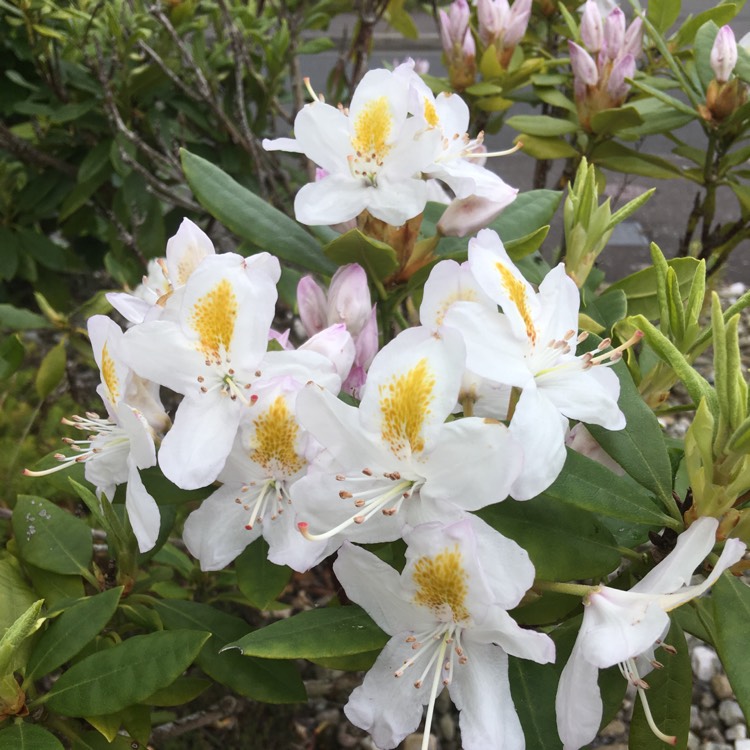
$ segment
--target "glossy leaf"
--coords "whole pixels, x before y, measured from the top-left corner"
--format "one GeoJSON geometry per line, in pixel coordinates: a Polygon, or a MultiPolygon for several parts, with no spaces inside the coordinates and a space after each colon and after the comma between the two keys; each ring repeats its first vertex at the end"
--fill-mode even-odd
{"type": "Polygon", "coordinates": [[[55,736],[41,726],[27,722],[21,722],[0,731],[0,750],[63,750],[63,745],[55,736]]]}
{"type": "Polygon", "coordinates": [[[541,496],[523,503],[507,501],[482,509],[477,514],[498,531],[515,541],[527,551],[536,569],[536,576],[543,579],[564,581],[596,577],[609,573],[619,565],[621,557],[614,539],[608,530],[591,513],[560,503],[554,498],[541,496]]]}
{"type": "Polygon", "coordinates": [[[182,165],[187,181],[201,205],[223,224],[237,235],[249,241],[259,248],[268,251],[282,259],[314,271],[330,274],[337,268],[322,255],[320,245],[298,223],[241,185],[221,169],[205,159],[182,149],[181,153],[182,165]]]}
{"type": "Polygon", "coordinates": [[[294,664],[288,662],[245,657],[235,650],[221,651],[229,642],[234,641],[247,632],[249,626],[244,620],[224,613],[208,605],[195,602],[163,600],[154,605],[166,628],[177,631],[184,628],[200,628],[210,631],[212,635],[197,658],[197,663],[210,677],[249,698],[270,703],[292,703],[306,700],[306,692],[294,664]]]}
{"type": "Polygon", "coordinates": [[[592,435],[606,452],[624,468],[626,472],[642,486],[656,495],[666,507],[671,505],[672,481],[672,469],[662,429],[652,410],[646,405],[635,386],[625,363],[621,361],[612,368],[620,380],[620,395],[618,403],[626,418],[626,427],[618,431],[611,431],[595,425],[586,425],[592,435]]]}
{"type": "Polygon", "coordinates": [[[292,573],[291,569],[286,566],[275,565],[268,560],[268,544],[263,537],[259,537],[256,541],[249,545],[235,561],[238,585],[242,593],[253,606],[261,610],[268,608],[270,604],[276,600],[288,583],[292,573]]]}
{"type": "Polygon", "coordinates": [[[490,224],[489,228],[496,231],[504,243],[526,237],[540,228],[550,224],[562,198],[562,191],[546,190],[532,190],[518,195],[514,201],[501,212],[500,216],[490,224]]]}
{"type": "Polygon", "coordinates": [[[90,529],[84,522],[45,499],[26,495],[20,495],[14,510],[12,523],[21,558],[39,568],[61,574],[74,574],[86,572],[92,556],[92,543],[90,529]]]}
{"type": "Polygon", "coordinates": [[[750,589],[742,580],[725,573],[713,587],[712,596],[716,641],[715,645],[736,697],[745,715],[746,719],[750,720],[750,671],[747,666],[747,630],[750,619],[750,589]]]}
{"type": "Polygon", "coordinates": [[[256,630],[229,644],[247,655],[281,659],[335,657],[362,653],[380,648],[387,642],[388,637],[359,606],[329,607],[303,612],[288,619],[276,622],[264,628],[256,630]]]}
{"type": "MultiPolygon", "coordinates": [[[[692,673],[690,656],[684,634],[677,624],[673,623],[664,641],[677,649],[677,654],[669,654],[660,649],[656,650],[656,659],[664,664],[664,668],[652,671],[645,678],[650,687],[646,692],[648,701],[656,726],[667,735],[677,736],[677,743],[673,746],[679,750],[686,750],[690,723],[690,708],[692,692],[692,673]]],[[[665,743],[655,736],[648,725],[640,696],[638,696],[631,721],[629,740],[629,750],[663,750],[665,743]]]]}
{"type": "Polygon", "coordinates": [[[66,610],[48,627],[35,646],[28,663],[27,679],[32,680],[49,673],[60,666],[80,652],[107,624],[117,608],[123,588],[118,587],[84,599],[66,610]]]}
{"type": "Polygon", "coordinates": [[[550,229],[549,225],[545,225],[525,236],[517,239],[510,240],[504,244],[506,250],[511,259],[516,261],[535,252],[540,248],[550,229]]]}
{"type": "Polygon", "coordinates": [[[363,267],[371,277],[383,280],[393,273],[398,267],[398,262],[395,250],[387,244],[366,236],[357,229],[352,229],[326,245],[323,249],[325,256],[338,265],[344,265],[350,263],[357,263],[363,267]]]}
{"type": "Polygon", "coordinates": [[[514,139],[514,143],[522,143],[522,151],[535,159],[549,159],[568,158],[578,156],[578,151],[569,143],[561,137],[543,137],[523,133],[514,139]]]}
{"type": "Polygon", "coordinates": [[[195,659],[203,646],[210,637],[209,633],[190,630],[164,631],[132,637],[113,647],[90,656],[75,664],[58,679],[44,698],[49,709],[68,716],[93,716],[114,713],[145,699],[157,690],[173,683],[195,659]]]}
{"type": "Polygon", "coordinates": [[[555,136],[559,136],[576,132],[578,129],[578,125],[572,121],[544,115],[518,115],[508,118],[505,122],[505,124],[522,133],[526,133],[530,135],[546,137],[555,136]]]}
{"type": "Polygon", "coordinates": [[[168,707],[181,705],[192,701],[202,693],[211,685],[210,681],[205,679],[192,677],[179,677],[175,682],[168,686],[157,691],[141,702],[147,706],[153,706],[168,707]]]}

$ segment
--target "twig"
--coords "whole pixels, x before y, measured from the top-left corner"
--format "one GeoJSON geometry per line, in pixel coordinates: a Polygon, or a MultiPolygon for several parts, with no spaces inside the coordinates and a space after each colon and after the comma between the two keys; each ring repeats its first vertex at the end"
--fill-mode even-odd
{"type": "Polygon", "coordinates": [[[232,696],[227,695],[217,704],[204,711],[200,711],[153,728],[150,740],[151,744],[157,746],[171,738],[176,737],[191,731],[214,723],[241,712],[246,707],[247,703],[232,696]]]}
{"type": "Polygon", "coordinates": [[[25,163],[41,167],[51,167],[71,177],[76,177],[77,173],[76,167],[35,147],[28,142],[12,133],[4,124],[0,122],[0,147],[4,148],[25,163]]]}

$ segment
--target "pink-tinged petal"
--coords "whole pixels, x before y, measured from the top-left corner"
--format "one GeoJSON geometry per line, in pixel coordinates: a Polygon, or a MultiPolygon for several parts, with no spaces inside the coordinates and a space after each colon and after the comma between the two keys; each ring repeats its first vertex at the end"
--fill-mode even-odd
{"type": "Polygon", "coordinates": [[[327,310],[327,318],[330,323],[344,323],[352,336],[357,334],[364,328],[371,316],[372,304],[366,274],[363,268],[357,264],[349,264],[341,267],[334,275],[329,288],[327,310]]]}
{"type": "Polygon", "coordinates": [[[710,64],[717,81],[721,83],[727,82],[735,67],[738,57],[737,45],[734,33],[729,25],[724,25],[720,29],[715,38],[710,55],[710,64]]]}
{"type": "Polygon", "coordinates": [[[455,200],[451,203],[443,214],[438,224],[438,231],[445,236],[464,237],[475,233],[488,226],[516,196],[517,190],[505,186],[509,188],[506,194],[509,200],[497,202],[486,198],[475,196],[455,200]]]}
{"type": "Polygon", "coordinates": [[[635,74],[636,67],[634,57],[628,54],[620,57],[616,60],[610,73],[609,79],[607,83],[607,91],[615,102],[622,102],[626,98],[630,88],[630,84],[626,82],[626,79],[632,79],[635,74]]]}
{"type": "Polygon", "coordinates": [[[308,336],[312,336],[325,328],[328,324],[326,294],[312,276],[308,275],[301,278],[297,287],[297,301],[300,318],[303,326],[308,336]]]}
{"type": "Polygon", "coordinates": [[[564,415],[568,418],[599,425],[611,430],[619,430],[625,428],[625,418],[617,403],[619,395],[619,379],[609,368],[597,366],[582,371],[575,361],[569,369],[562,365],[536,377],[536,382],[541,393],[564,415]]]}
{"type": "Polygon", "coordinates": [[[492,747],[501,750],[525,750],[524,734],[511,695],[508,674],[508,658],[502,649],[496,646],[472,642],[466,650],[467,658],[466,664],[454,664],[453,679],[449,687],[450,695],[459,711],[462,746],[465,750],[487,750],[492,747]]]}
{"type": "Polygon", "coordinates": [[[199,560],[202,571],[221,570],[243,552],[246,547],[260,535],[263,524],[256,524],[252,531],[245,528],[251,513],[243,508],[243,504],[234,501],[240,496],[240,485],[224,485],[202,502],[198,509],[194,510],[185,521],[183,539],[190,553],[199,560]]]}
{"type": "Polygon", "coordinates": [[[598,6],[595,0],[588,0],[585,4],[581,19],[580,31],[582,40],[587,49],[592,52],[597,52],[603,47],[604,31],[602,17],[598,6]]]}
{"type": "Polygon", "coordinates": [[[299,349],[287,351],[269,351],[260,362],[256,371],[262,373],[256,377],[256,387],[262,388],[270,382],[280,378],[289,378],[295,381],[299,386],[312,382],[330,391],[338,393],[341,382],[341,378],[333,363],[327,356],[311,347],[304,345],[299,349]]]}
{"type": "Polygon", "coordinates": [[[379,346],[379,335],[377,319],[377,311],[375,305],[371,309],[370,316],[367,322],[360,332],[355,337],[355,364],[366,371],[377,353],[379,346]]]}
{"type": "Polygon", "coordinates": [[[519,43],[523,37],[527,29],[531,13],[532,0],[515,0],[509,12],[503,37],[503,44],[505,48],[513,47],[519,43]]]}
{"type": "Polygon", "coordinates": [[[435,500],[454,504],[466,510],[476,510],[506,498],[521,471],[523,460],[521,448],[504,425],[498,422],[471,417],[444,424],[436,443],[422,467],[426,482],[421,491],[423,501],[435,500]]]}
{"type": "Polygon", "coordinates": [[[362,427],[382,437],[387,450],[400,459],[419,458],[429,447],[456,403],[464,367],[464,345],[457,333],[449,329],[442,338],[437,338],[425,327],[405,329],[381,351],[372,362],[359,411],[362,427]]]}
{"type": "Polygon", "coordinates": [[[625,14],[618,6],[607,15],[604,25],[604,50],[607,56],[610,60],[614,60],[621,55],[625,37],[626,23],[625,14]]]}
{"type": "Polygon", "coordinates": [[[576,81],[587,86],[595,86],[599,80],[599,75],[596,63],[591,57],[585,49],[571,41],[568,41],[568,45],[571,64],[576,81]]]}
{"type": "Polygon", "coordinates": [[[558,687],[555,705],[556,709],[558,733],[564,745],[564,750],[578,750],[593,740],[598,732],[603,712],[603,705],[598,684],[598,669],[586,659],[583,642],[580,635],[563,670],[558,687]]]}
{"type": "Polygon", "coordinates": [[[346,173],[332,174],[321,181],[304,185],[296,195],[294,205],[296,219],[301,223],[312,226],[337,224],[355,218],[364,210],[369,207],[370,195],[376,189],[353,177],[348,171],[346,173]]]}
{"type": "Polygon", "coordinates": [[[641,17],[636,17],[631,23],[626,32],[622,50],[623,55],[631,54],[637,60],[643,53],[643,33],[642,29],[643,23],[641,17]]]}
{"type": "Polygon", "coordinates": [[[650,648],[669,628],[669,617],[661,607],[657,596],[618,590],[603,586],[589,594],[581,632],[585,637],[586,658],[601,670],[635,657],[650,648]]]}
{"type": "Polygon", "coordinates": [[[176,234],[167,241],[166,256],[166,262],[170,281],[175,288],[185,285],[189,277],[206,256],[216,254],[212,241],[196,224],[186,218],[182,222],[176,234]]]}
{"type": "Polygon", "coordinates": [[[551,340],[562,340],[569,331],[578,332],[578,317],[580,302],[580,293],[574,281],[566,274],[564,264],[559,264],[546,275],[539,287],[539,293],[540,313],[538,323],[540,334],[540,344],[545,345],[551,340]]]}
{"type": "MultiPolygon", "coordinates": [[[[314,352],[322,356],[333,368],[338,377],[338,382],[330,383],[332,391],[338,391],[342,382],[348,374],[354,362],[355,354],[355,347],[351,336],[342,322],[328,327],[313,336],[300,347],[299,351],[307,351],[314,352]]],[[[330,374],[326,373],[325,381],[331,380],[330,374]]]]}
{"type": "Polygon", "coordinates": [[[514,335],[507,317],[487,308],[480,303],[468,302],[458,302],[450,306],[444,317],[445,326],[459,331],[465,342],[467,351],[466,368],[482,377],[511,386],[523,387],[533,382],[533,375],[529,369],[525,357],[525,342],[521,341],[514,335]]]}
{"type": "Polygon", "coordinates": [[[162,442],[158,457],[160,466],[165,476],[182,489],[194,489],[206,486],[215,480],[224,465],[234,441],[243,407],[239,402],[233,401],[227,396],[215,391],[196,398],[188,397],[184,398],[177,410],[173,426],[162,442]]]}
{"type": "Polygon", "coordinates": [[[566,454],[564,439],[569,422],[543,394],[533,386],[523,390],[515,409],[510,425],[510,432],[522,447],[525,459],[523,470],[511,489],[511,496],[517,500],[526,500],[534,497],[551,485],[560,473],[565,462],[566,454]]]}
{"type": "Polygon", "coordinates": [[[159,509],[153,497],[147,491],[141,479],[136,463],[131,457],[128,462],[129,470],[125,501],[126,509],[131,526],[138,542],[140,552],[146,552],[154,547],[159,536],[160,524],[160,514],[159,509]]]}
{"type": "Polygon", "coordinates": [[[196,378],[205,368],[205,356],[196,350],[185,337],[179,324],[172,321],[160,321],[142,323],[128,330],[125,335],[122,348],[123,359],[137,374],[148,380],[165,386],[179,393],[195,392],[200,388],[196,378]]]}
{"type": "Polygon", "coordinates": [[[379,627],[391,636],[407,631],[431,626],[434,617],[424,617],[402,586],[401,579],[397,571],[370,552],[345,541],[340,549],[336,560],[333,565],[333,570],[346,592],[348,598],[365,609],[379,627]]]}
{"type": "Polygon", "coordinates": [[[369,733],[377,747],[386,750],[394,748],[408,735],[415,731],[421,722],[424,705],[428,702],[431,685],[430,680],[425,680],[418,689],[413,685],[421,670],[417,671],[415,677],[410,670],[398,678],[393,675],[414,653],[411,643],[405,641],[406,635],[402,634],[391,639],[386,645],[374,665],[366,675],[363,684],[353,691],[343,711],[353,724],[369,733]]]}

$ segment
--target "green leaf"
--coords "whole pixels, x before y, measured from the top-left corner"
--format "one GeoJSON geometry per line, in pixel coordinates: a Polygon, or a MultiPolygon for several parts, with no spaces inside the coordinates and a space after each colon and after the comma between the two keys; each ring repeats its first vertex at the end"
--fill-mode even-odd
{"type": "Polygon", "coordinates": [[[23,252],[20,241],[16,233],[6,228],[0,227],[0,280],[9,280],[14,277],[18,268],[19,258],[19,253],[23,252]]]}
{"type": "Polygon", "coordinates": [[[92,543],[90,528],[82,521],[43,498],[25,495],[20,495],[14,510],[12,521],[14,533],[21,557],[36,567],[65,575],[87,573],[92,556],[92,543]]]}
{"type": "MultiPolygon", "coordinates": [[[[650,687],[647,691],[647,698],[656,726],[667,735],[677,736],[676,750],[684,750],[687,746],[690,718],[690,710],[692,691],[692,673],[690,656],[684,634],[678,625],[673,622],[665,641],[677,649],[677,654],[670,654],[658,649],[655,657],[664,665],[663,669],[657,669],[648,674],[646,678],[650,687]]],[[[654,735],[647,722],[640,694],[634,709],[630,727],[629,744],[630,750],[663,750],[666,744],[654,735]]]]}
{"type": "MultiPolygon", "coordinates": [[[[626,277],[610,285],[603,294],[607,294],[617,290],[623,290],[628,298],[628,315],[634,315],[640,314],[651,320],[658,320],[660,312],[657,291],[657,275],[655,267],[649,266],[626,277]]],[[[698,270],[699,262],[696,258],[677,258],[667,261],[668,266],[675,271],[680,289],[680,293],[683,300],[687,299],[695,274],[698,270]]]]}
{"type": "Polygon", "coordinates": [[[323,274],[332,274],[337,268],[323,256],[319,244],[300,225],[241,185],[230,176],[207,160],[182,149],[181,153],[182,165],[187,181],[199,202],[216,218],[229,229],[259,248],[270,252],[282,259],[323,274]]]}
{"type": "Polygon", "coordinates": [[[566,158],[578,156],[578,152],[571,144],[559,137],[542,137],[524,133],[514,138],[514,143],[523,142],[522,151],[535,159],[551,159],[566,158]]]}
{"type": "Polygon", "coordinates": [[[612,367],[620,382],[620,395],[618,403],[626,418],[626,427],[618,431],[611,431],[595,425],[586,425],[592,435],[606,452],[625,469],[628,474],[643,487],[656,495],[666,507],[672,505],[672,469],[662,429],[652,410],[646,405],[636,387],[624,362],[620,361],[612,367]]]}
{"type": "Polygon", "coordinates": [[[716,648],[736,697],[747,719],[750,720],[750,671],[747,664],[747,628],[750,621],[750,589],[742,580],[725,573],[713,587],[712,596],[714,619],[716,627],[716,648]]]}
{"type": "Polygon", "coordinates": [[[576,579],[591,578],[609,573],[619,565],[621,557],[614,539],[608,530],[590,513],[560,502],[554,498],[541,496],[522,503],[508,501],[485,508],[476,513],[491,526],[507,537],[511,538],[527,551],[535,567],[537,576],[541,579],[566,581],[576,579]]]}
{"type": "Polygon", "coordinates": [[[535,252],[540,248],[550,229],[550,225],[545,225],[523,237],[511,240],[504,244],[506,251],[513,261],[517,261],[535,252]]]}
{"type": "Polygon", "coordinates": [[[671,179],[685,176],[680,169],[665,159],[653,155],[641,153],[612,141],[608,141],[594,148],[591,159],[597,166],[628,174],[633,174],[656,179],[671,179]]]}
{"type": "Polygon", "coordinates": [[[63,750],[63,745],[55,736],[40,726],[26,722],[21,722],[0,731],[0,750],[63,750]]]}
{"type": "Polygon", "coordinates": [[[14,307],[13,305],[5,303],[0,303],[0,328],[10,329],[17,331],[24,330],[47,329],[52,328],[51,324],[47,319],[42,316],[25,309],[14,307]]]}
{"type": "Polygon", "coordinates": [[[648,201],[655,191],[655,188],[645,191],[612,214],[605,230],[610,230],[633,214],[637,210],[648,201]]]}
{"type": "Polygon", "coordinates": [[[31,580],[35,590],[39,594],[39,598],[44,598],[48,609],[59,609],[64,604],[69,604],[84,597],[83,581],[79,575],[62,575],[42,570],[26,562],[24,566],[25,571],[31,580]]]}
{"type": "Polygon", "coordinates": [[[326,245],[323,249],[324,255],[338,265],[344,265],[350,263],[358,263],[367,271],[369,276],[382,280],[392,274],[398,267],[398,262],[395,250],[387,244],[368,237],[357,229],[352,229],[326,245]]]}
{"type": "Polygon", "coordinates": [[[647,11],[647,16],[656,29],[663,34],[672,26],[679,16],[681,5],[681,0],[649,0],[647,11]]]}
{"type": "Polygon", "coordinates": [[[67,716],[97,716],[116,712],[143,700],[156,691],[171,684],[190,666],[211,634],[188,630],[164,631],[133,637],[111,648],[87,657],[74,665],[57,680],[43,699],[52,710],[67,716]]]}
{"type": "Polygon", "coordinates": [[[210,680],[192,677],[179,677],[174,683],[155,692],[142,702],[145,706],[153,706],[168,707],[182,705],[193,700],[206,690],[211,684],[210,680]]]}
{"type": "Polygon", "coordinates": [[[708,21],[699,28],[696,34],[693,46],[693,53],[696,71],[703,87],[705,91],[715,76],[711,65],[710,58],[711,52],[714,42],[719,30],[718,26],[712,21],[708,21]]]}
{"type": "Polygon", "coordinates": [[[497,232],[503,242],[507,243],[527,237],[542,227],[550,224],[562,198],[563,192],[550,190],[532,190],[518,195],[514,201],[501,212],[500,216],[487,227],[497,232]]]}
{"type": "Polygon", "coordinates": [[[568,449],[566,461],[562,471],[556,480],[542,495],[596,514],[634,523],[660,528],[665,525],[672,527],[676,524],[675,520],[661,512],[653,502],[651,494],[634,481],[626,476],[618,476],[605,467],[586,457],[568,449]]]}
{"type": "Polygon", "coordinates": [[[29,229],[21,229],[18,233],[24,250],[27,254],[44,267],[57,271],[69,271],[68,259],[63,247],[57,244],[44,235],[29,229]]]}
{"type": "Polygon", "coordinates": [[[737,13],[738,9],[737,5],[730,3],[720,3],[714,7],[697,14],[693,17],[685,22],[680,29],[674,42],[669,44],[675,49],[678,49],[685,45],[689,45],[693,43],[698,30],[704,24],[709,21],[713,21],[719,27],[728,23],[732,20],[737,13]]]}
{"type": "Polygon", "coordinates": [[[520,132],[535,136],[549,137],[552,136],[559,136],[572,133],[577,132],[578,128],[577,124],[571,121],[545,115],[517,115],[507,119],[505,124],[520,132]]]}
{"type": "Polygon", "coordinates": [[[242,695],[252,699],[270,703],[292,703],[306,700],[304,686],[294,665],[289,662],[245,657],[236,651],[221,651],[225,646],[247,632],[248,625],[245,621],[222,612],[208,605],[195,602],[166,600],[155,603],[154,607],[160,616],[166,628],[173,630],[188,628],[201,628],[209,631],[213,634],[198,656],[197,663],[206,674],[242,695]]]}
{"type": "Polygon", "coordinates": [[[72,750],[132,750],[132,742],[124,736],[119,735],[110,743],[102,734],[98,732],[85,732],[77,735],[73,742],[72,750]]]}
{"type": "Polygon", "coordinates": [[[330,607],[307,611],[252,632],[227,645],[239,649],[245,655],[282,659],[304,658],[309,659],[336,657],[362,653],[383,647],[389,638],[359,606],[330,607]]]}
{"type": "Polygon", "coordinates": [[[0,632],[10,627],[38,598],[28,585],[21,572],[18,563],[14,558],[0,559],[0,632]]]}
{"type": "Polygon", "coordinates": [[[61,340],[51,349],[47,353],[40,364],[35,381],[36,392],[40,399],[46,399],[57,387],[65,376],[65,371],[67,356],[65,340],[61,340]]]}
{"type": "Polygon", "coordinates": [[[627,312],[627,300],[624,293],[620,290],[614,290],[616,291],[608,295],[595,296],[581,309],[581,313],[585,314],[604,327],[604,331],[610,331],[615,324],[624,318],[627,312]]]}
{"type": "Polygon", "coordinates": [[[261,610],[267,609],[271,603],[275,601],[288,583],[292,573],[291,569],[286,566],[275,565],[268,560],[268,544],[262,536],[249,545],[235,561],[238,585],[240,590],[250,604],[261,610]]]}
{"type": "Polygon", "coordinates": [[[18,336],[15,334],[4,339],[0,345],[0,380],[6,379],[16,372],[22,363],[25,353],[25,349],[18,336]]]}
{"type": "Polygon", "coordinates": [[[117,608],[123,588],[117,587],[85,599],[64,611],[45,631],[33,649],[27,668],[27,680],[35,679],[51,672],[78,654],[107,624],[117,608]]]}
{"type": "Polygon", "coordinates": [[[17,658],[19,654],[19,650],[24,641],[38,629],[41,624],[40,617],[43,600],[38,600],[29,606],[5,631],[0,639],[0,676],[4,677],[11,676],[15,671],[23,666],[23,660],[17,658]]]}
{"type": "Polygon", "coordinates": [[[593,115],[591,119],[591,128],[593,132],[599,135],[611,135],[627,128],[636,127],[642,124],[643,120],[638,111],[632,107],[627,106],[610,109],[600,110],[593,115]]]}

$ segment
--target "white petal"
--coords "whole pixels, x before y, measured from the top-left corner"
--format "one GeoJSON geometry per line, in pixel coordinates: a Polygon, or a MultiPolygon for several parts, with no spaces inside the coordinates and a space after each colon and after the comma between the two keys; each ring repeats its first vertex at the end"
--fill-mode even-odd
{"type": "Polygon", "coordinates": [[[523,470],[509,493],[517,500],[527,500],[537,495],[553,483],[562,469],[566,456],[565,443],[568,421],[546,397],[543,393],[532,386],[523,390],[515,409],[510,426],[510,432],[522,447],[524,458],[523,470]]]}
{"type": "Polygon", "coordinates": [[[393,673],[415,654],[410,644],[405,642],[405,634],[400,634],[388,642],[374,665],[367,674],[362,685],[354,691],[344,709],[344,713],[352,723],[368,732],[377,746],[383,750],[395,748],[407,735],[415,731],[421,722],[424,705],[428,702],[431,680],[426,679],[420,688],[414,688],[414,681],[420,675],[419,662],[398,679],[393,673]]]}
{"type": "Polygon", "coordinates": [[[374,217],[394,226],[400,226],[421,213],[424,209],[427,201],[427,189],[425,180],[405,177],[380,175],[378,179],[377,188],[368,188],[367,199],[367,209],[374,217]]]}
{"type": "Polygon", "coordinates": [[[589,743],[596,736],[602,719],[603,705],[598,684],[598,669],[586,659],[580,635],[563,670],[558,687],[556,698],[556,708],[558,733],[564,745],[564,750],[578,750],[589,743]]]}
{"type": "Polygon", "coordinates": [[[195,400],[189,397],[184,398],[176,412],[174,424],[162,442],[158,457],[160,466],[165,476],[182,489],[193,489],[206,486],[215,480],[224,465],[233,444],[241,414],[241,404],[215,392],[195,400]]]}
{"type": "Polygon", "coordinates": [[[276,565],[286,565],[298,572],[305,572],[316,565],[331,554],[335,549],[338,543],[334,540],[322,541],[312,541],[305,538],[299,531],[297,527],[297,518],[294,505],[288,505],[282,514],[274,520],[264,521],[262,527],[262,533],[269,545],[268,559],[276,565]]]}
{"type": "Polygon", "coordinates": [[[257,524],[251,531],[245,528],[251,514],[235,501],[241,488],[235,485],[225,485],[203,501],[198,509],[192,512],[185,521],[183,539],[190,553],[200,561],[201,569],[205,571],[220,570],[242,553],[246,547],[261,534],[261,525],[257,524]]]}
{"type": "Polygon", "coordinates": [[[215,253],[213,244],[208,236],[195,224],[186,217],[181,223],[176,234],[167,241],[166,256],[166,262],[170,281],[175,288],[185,285],[190,276],[204,258],[215,253]]]}
{"type": "Polygon", "coordinates": [[[453,680],[449,688],[450,695],[459,711],[459,719],[463,749],[469,750],[525,750],[524,734],[511,695],[508,674],[508,657],[500,647],[470,642],[466,647],[467,663],[454,665],[453,680]]]}
{"type": "Polygon", "coordinates": [[[160,514],[159,509],[153,497],[147,491],[142,481],[136,463],[131,458],[129,462],[129,475],[126,490],[125,504],[129,520],[137,540],[140,552],[145,552],[153,548],[158,538],[160,527],[160,514]]]}
{"type": "Polygon", "coordinates": [[[366,185],[348,173],[334,173],[317,182],[304,185],[296,195],[294,204],[295,216],[298,221],[309,226],[330,225],[348,221],[355,218],[368,207],[371,199],[370,193],[377,189],[366,185]]]}
{"type": "Polygon", "coordinates": [[[541,308],[539,319],[539,327],[543,344],[551,339],[560,340],[571,330],[578,331],[578,316],[580,301],[580,293],[574,281],[566,274],[564,264],[561,263],[550,271],[539,286],[539,299],[541,308]]]}

